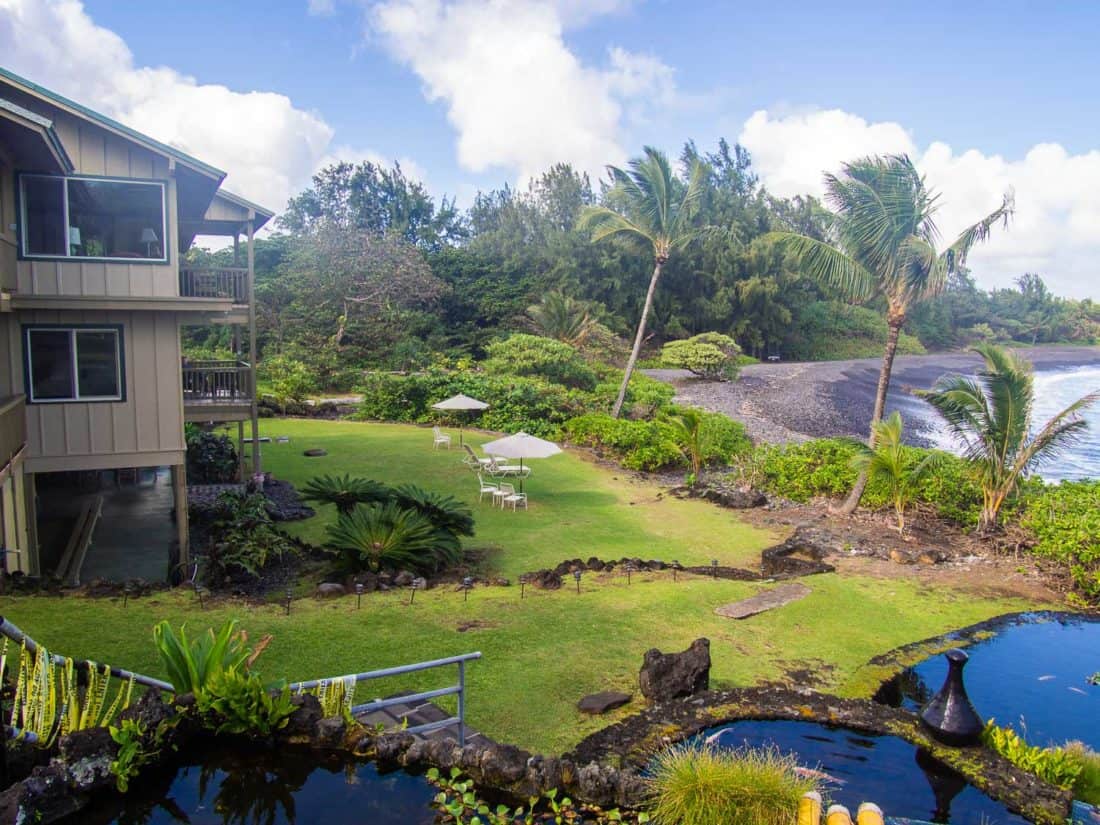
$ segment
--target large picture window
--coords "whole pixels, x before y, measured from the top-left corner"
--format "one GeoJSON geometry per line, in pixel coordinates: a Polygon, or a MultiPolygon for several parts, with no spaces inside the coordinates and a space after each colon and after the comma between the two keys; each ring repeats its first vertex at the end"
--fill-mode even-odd
{"type": "Polygon", "coordinates": [[[117,327],[77,327],[25,326],[25,357],[29,400],[33,403],[76,401],[122,401],[124,385],[121,350],[121,329],[117,327]]]}
{"type": "Polygon", "coordinates": [[[87,259],[166,262],[165,189],[163,183],[155,182],[79,177],[68,178],[38,175],[22,175],[20,179],[20,197],[22,208],[22,254],[26,257],[69,257],[87,259]]]}

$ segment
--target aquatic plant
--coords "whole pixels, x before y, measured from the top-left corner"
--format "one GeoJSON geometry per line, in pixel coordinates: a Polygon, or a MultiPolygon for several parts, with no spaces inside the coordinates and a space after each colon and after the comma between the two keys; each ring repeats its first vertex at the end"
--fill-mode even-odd
{"type": "Polygon", "coordinates": [[[650,799],[649,810],[655,822],[665,825],[766,825],[795,820],[800,799],[805,793],[816,789],[816,779],[800,774],[793,756],[781,754],[777,749],[752,749],[723,750],[713,747],[676,746],[663,750],[654,759],[649,786],[650,799]]]}
{"type": "Polygon", "coordinates": [[[118,746],[116,757],[110,764],[110,771],[116,778],[116,786],[119,792],[126,793],[131,779],[136,776],[142,767],[152,761],[157,755],[156,751],[147,751],[144,746],[145,726],[140,720],[124,719],[118,727],[110,726],[108,729],[112,739],[118,746]]]}
{"type": "Polygon", "coordinates": [[[286,726],[294,708],[291,702],[291,693],[281,684],[275,685],[265,684],[258,674],[234,670],[223,670],[213,677],[198,696],[198,708],[200,712],[209,716],[216,732],[243,735],[268,736],[286,726]]]}
{"type": "Polygon", "coordinates": [[[229,620],[216,632],[210,627],[196,638],[189,639],[184,624],[177,635],[167,621],[162,621],[153,628],[154,641],[171,683],[177,694],[190,693],[200,696],[212,681],[224,673],[238,670],[251,665],[270,641],[270,636],[263,639],[254,650],[247,646],[247,632],[236,629],[237,621],[229,620]]]}
{"type": "Polygon", "coordinates": [[[994,720],[990,718],[982,735],[982,742],[1020,768],[1034,774],[1044,781],[1061,788],[1071,789],[1084,768],[1082,760],[1073,753],[1064,748],[1045,748],[1028,744],[1026,740],[1012,729],[997,726],[994,720]]]}

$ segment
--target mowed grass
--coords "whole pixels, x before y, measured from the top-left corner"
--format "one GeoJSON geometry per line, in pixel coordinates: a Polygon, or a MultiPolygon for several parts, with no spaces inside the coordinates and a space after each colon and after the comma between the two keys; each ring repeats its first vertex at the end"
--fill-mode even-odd
{"type": "MultiPolygon", "coordinates": [[[[291,680],[343,674],[478,650],[485,657],[468,668],[469,723],[494,738],[546,753],[561,753],[598,728],[640,707],[640,699],[612,715],[595,719],[576,712],[575,703],[586,693],[614,689],[637,693],[637,672],[646,649],[681,650],[700,635],[712,639],[712,686],[731,687],[786,680],[805,685],[807,676],[820,689],[839,689],[875,654],[1009,611],[1033,607],[1021,600],[985,599],[951,588],[926,589],[914,580],[825,575],[804,580],[814,590],[807,599],[740,622],[715,616],[717,606],[754,594],[771,585],[648,572],[626,576],[584,574],[579,595],[572,581],[555,593],[509,587],[476,587],[468,597],[448,586],[418,593],[411,605],[408,590],[368,594],[358,610],[354,594],[329,601],[298,597],[287,617],[281,605],[219,601],[201,611],[193,594],[181,590],[131,600],[66,597],[0,597],[0,613],[55,651],[163,676],[151,638],[151,627],[162,618],[197,629],[237,618],[255,640],[270,632],[274,638],[259,664],[266,676],[291,680]]],[[[661,496],[659,489],[569,453],[537,463],[531,480],[532,508],[528,514],[476,508],[476,486],[454,450],[432,452],[430,430],[399,426],[296,421],[264,421],[265,435],[291,435],[290,445],[265,445],[265,466],[298,484],[319,472],[351,472],[392,482],[409,481],[473,499],[478,521],[477,543],[498,545],[495,563],[506,577],[578,556],[663,558],[693,563],[755,564],[760,548],[777,538],[737,521],[730,513],[700,502],[683,502],[661,496]],[[325,459],[304,459],[301,450],[320,446],[330,451],[325,459]]],[[[452,669],[360,686],[357,701],[412,688],[442,687],[455,677],[452,669]]],[[[294,527],[304,538],[319,540],[331,512],[294,527]]]]}

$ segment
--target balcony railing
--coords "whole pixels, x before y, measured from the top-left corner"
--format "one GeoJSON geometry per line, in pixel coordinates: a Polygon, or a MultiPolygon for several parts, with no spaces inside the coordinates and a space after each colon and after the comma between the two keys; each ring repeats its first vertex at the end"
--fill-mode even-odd
{"type": "Polygon", "coordinates": [[[0,398],[0,467],[5,467],[24,445],[26,440],[25,404],[23,395],[0,398]]]}
{"type": "Polygon", "coordinates": [[[183,397],[185,403],[247,404],[252,400],[252,381],[250,365],[245,362],[228,360],[230,361],[185,361],[182,366],[183,397]]]}
{"type": "Polygon", "coordinates": [[[248,269],[243,268],[180,268],[180,293],[181,297],[231,299],[234,304],[246,304],[248,299],[247,286],[248,269]]]}

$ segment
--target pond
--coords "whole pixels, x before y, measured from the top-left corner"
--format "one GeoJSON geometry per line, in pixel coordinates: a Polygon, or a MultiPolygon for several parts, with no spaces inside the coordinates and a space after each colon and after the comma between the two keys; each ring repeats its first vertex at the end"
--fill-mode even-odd
{"type": "MultiPolygon", "coordinates": [[[[1100,686],[1091,685],[1089,679],[1100,670],[1100,621],[1072,614],[1042,613],[1008,617],[983,625],[980,633],[963,632],[960,638],[972,640],[964,647],[970,658],[963,675],[970,698],[982,719],[995,718],[999,724],[1014,727],[1032,743],[1045,746],[1078,739],[1094,750],[1100,749],[1100,686]]],[[[881,702],[917,711],[942,684],[948,668],[943,655],[933,655],[886,683],[875,697],[881,702]]]]}
{"type": "Polygon", "coordinates": [[[162,776],[145,776],[123,796],[114,796],[78,813],[71,825],[179,825],[219,825],[233,823],[264,825],[310,825],[318,822],[327,825],[430,825],[435,819],[429,804],[436,791],[424,778],[400,771],[380,774],[374,764],[327,761],[315,752],[277,751],[213,751],[162,776]]]}
{"type": "Polygon", "coordinates": [[[826,775],[825,790],[830,802],[846,805],[853,813],[866,800],[878,804],[888,817],[900,817],[959,825],[1025,825],[1028,820],[1011,813],[1002,805],[966,783],[964,779],[908,742],[893,736],[877,736],[811,722],[749,720],[716,727],[704,732],[696,741],[707,740],[721,748],[758,747],[777,747],[781,752],[794,754],[800,765],[826,775]]]}

